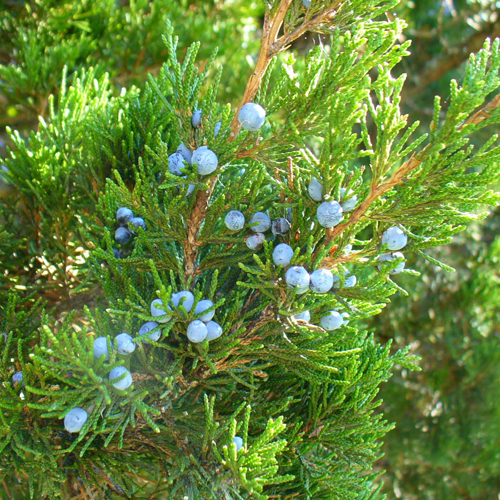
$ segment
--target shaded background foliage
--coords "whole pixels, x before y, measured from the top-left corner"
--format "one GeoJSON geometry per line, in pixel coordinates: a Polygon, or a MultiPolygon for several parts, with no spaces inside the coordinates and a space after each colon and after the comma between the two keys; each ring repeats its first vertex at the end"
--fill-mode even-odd
{"type": "MultiPolygon", "coordinates": [[[[387,437],[381,469],[386,469],[385,488],[389,499],[402,498],[411,500],[495,498],[500,487],[499,375],[498,296],[500,241],[497,237],[500,221],[498,210],[485,223],[476,225],[435,256],[456,268],[457,273],[446,273],[429,264],[419,263],[424,270],[423,281],[410,276],[397,277],[397,283],[411,292],[409,298],[396,297],[384,314],[375,317],[370,325],[382,339],[395,339],[395,350],[411,343],[414,353],[422,355],[420,374],[400,371],[384,389],[384,411],[389,420],[399,424],[387,437]]],[[[21,130],[25,138],[37,124],[37,116],[49,117],[51,105],[49,96],[61,91],[65,66],[68,82],[76,78],[83,67],[93,66],[104,100],[123,86],[141,82],[150,73],[156,74],[167,53],[161,39],[167,17],[175,26],[183,48],[195,41],[201,41],[200,57],[206,61],[214,48],[219,47],[217,59],[234,70],[225,72],[222,100],[236,101],[258,50],[258,33],[263,9],[259,2],[183,0],[174,4],[170,0],[104,1],[5,2],[0,27],[0,156],[5,156],[6,126],[21,130]]],[[[432,117],[432,97],[438,93],[447,96],[450,77],[460,81],[467,56],[481,47],[486,37],[500,36],[499,2],[478,0],[404,1],[393,15],[405,18],[409,24],[404,36],[412,40],[412,55],[401,64],[400,71],[409,74],[403,102],[426,130],[432,117]]],[[[44,234],[55,232],[63,242],[77,234],[79,220],[65,221],[54,231],[54,220],[38,221],[27,209],[20,218],[10,208],[23,203],[23,194],[2,185],[0,248],[6,254],[16,251],[8,279],[0,274],[0,287],[23,286],[51,273],[64,252],[52,254],[53,262],[42,262],[38,257],[44,234]]],[[[82,284],[80,276],[70,277],[62,289],[40,289],[39,296],[55,305],[62,297],[81,300],[70,292],[82,284]]],[[[82,214],[92,202],[92,179],[79,169],[78,182],[89,190],[87,199],[81,191],[82,214]]],[[[326,41],[307,36],[296,44],[296,50],[326,41]]],[[[76,246],[64,259],[68,265],[62,272],[66,276],[79,251],[76,246]]],[[[36,297],[25,297],[27,304],[36,297]]]]}

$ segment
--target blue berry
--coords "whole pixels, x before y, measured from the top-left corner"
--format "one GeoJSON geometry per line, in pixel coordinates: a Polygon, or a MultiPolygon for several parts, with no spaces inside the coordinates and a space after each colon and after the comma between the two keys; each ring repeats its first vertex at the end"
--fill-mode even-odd
{"type": "Polygon", "coordinates": [[[323,197],[323,188],[321,183],[314,177],[313,177],[308,187],[308,191],[309,195],[314,201],[318,201],[318,202],[322,201],[323,197]]]}
{"type": "Polygon", "coordinates": [[[285,277],[286,282],[289,288],[294,289],[299,288],[297,293],[305,293],[309,287],[310,281],[310,275],[304,267],[298,266],[293,266],[287,270],[285,277]]]}
{"type": "Polygon", "coordinates": [[[173,175],[178,176],[182,176],[182,169],[186,168],[184,157],[181,153],[176,152],[168,157],[168,164],[169,172],[173,175]]]}
{"type": "Polygon", "coordinates": [[[260,233],[255,233],[255,234],[248,236],[245,241],[247,246],[250,250],[257,250],[261,248],[265,240],[265,238],[264,234],[260,233]]]}
{"type": "MultiPolygon", "coordinates": [[[[151,304],[151,315],[157,318],[158,323],[164,323],[168,322],[171,318],[171,316],[167,314],[166,309],[161,299],[154,299],[151,304]]],[[[167,305],[168,309],[171,308],[167,305]]]]}
{"type": "Polygon", "coordinates": [[[128,227],[134,231],[139,228],[142,228],[145,232],[147,228],[145,221],[140,217],[134,217],[130,222],[128,227]]]}
{"type": "Polygon", "coordinates": [[[190,341],[194,343],[199,343],[203,342],[206,338],[208,334],[207,325],[206,327],[205,323],[199,320],[194,320],[188,325],[187,332],[187,336],[190,341]]]}
{"type": "Polygon", "coordinates": [[[22,382],[23,382],[23,373],[22,371],[18,371],[12,376],[12,380],[14,384],[18,384],[22,382]]]}
{"type": "Polygon", "coordinates": [[[175,307],[182,305],[186,312],[190,312],[193,306],[195,298],[193,294],[189,291],[181,291],[172,295],[171,300],[175,307]]]}
{"type": "Polygon", "coordinates": [[[214,137],[216,138],[220,131],[222,123],[220,121],[216,123],[214,129],[214,137]]]}
{"type": "Polygon", "coordinates": [[[317,209],[317,218],[320,225],[326,228],[331,228],[339,224],[343,217],[343,210],[340,204],[336,201],[330,201],[328,202],[324,202],[319,205],[317,209]]]}
{"type": "Polygon", "coordinates": [[[88,419],[88,415],[87,411],[79,407],[75,407],[67,413],[64,419],[64,426],[67,432],[74,433],[79,432],[84,426],[88,419]]]}
{"type": "MultiPolygon", "coordinates": [[[[388,253],[380,255],[378,259],[379,262],[389,262],[396,259],[404,259],[404,254],[400,252],[396,252],[392,253],[388,253]]],[[[404,270],[405,266],[405,261],[402,261],[393,269],[388,274],[399,274],[404,270]]],[[[381,270],[383,266],[378,265],[378,269],[381,270]]]]}
{"type": "Polygon", "coordinates": [[[136,345],[133,341],[133,338],[129,334],[125,333],[120,333],[122,334],[117,335],[116,339],[117,351],[118,353],[123,355],[130,354],[135,351],[136,345]]]}
{"type": "Polygon", "coordinates": [[[407,243],[408,238],[406,234],[399,228],[394,225],[386,230],[383,234],[382,239],[382,245],[387,245],[388,250],[399,250],[405,247],[407,243]]]}
{"type": "Polygon", "coordinates": [[[343,317],[338,311],[332,310],[325,316],[320,319],[320,323],[323,328],[328,331],[332,331],[337,329],[341,327],[344,321],[343,317]]]}
{"type": "Polygon", "coordinates": [[[122,207],[117,210],[116,215],[116,219],[119,225],[125,225],[130,221],[131,221],[134,216],[133,212],[129,208],[123,207],[122,207]]]}
{"type": "Polygon", "coordinates": [[[285,235],[289,233],[291,229],[291,224],[286,218],[282,217],[273,221],[271,227],[272,233],[276,236],[281,235],[285,235]]]}
{"type": "Polygon", "coordinates": [[[191,150],[182,142],[181,142],[176,151],[176,153],[180,154],[183,158],[188,164],[191,164],[192,154],[193,154],[191,150]]]}
{"type": "Polygon", "coordinates": [[[223,331],[221,326],[217,323],[214,321],[210,321],[206,323],[207,331],[207,335],[206,340],[210,341],[218,338],[222,335],[223,331]]]}
{"type": "Polygon", "coordinates": [[[244,443],[242,438],[238,436],[235,436],[233,440],[233,442],[236,447],[236,452],[243,448],[244,443]]]}
{"type": "Polygon", "coordinates": [[[94,358],[99,359],[104,353],[105,357],[105,360],[109,360],[108,343],[107,338],[105,337],[99,337],[94,339],[93,352],[94,358]]]}
{"type": "Polygon", "coordinates": [[[251,229],[252,231],[262,233],[266,232],[271,226],[271,220],[268,215],[263,212],[256,212],[252,217],[250,221],[251,229]]]}
{"type": "Polygon", "coordinates": [[[200,110],[195,110],[191,118],[191,123],[194,128],[199,128],[201,125],[202,115],[202,111],[200,110]]]}
{"type": "Polygon", "coordinates": [[[308,9],[310,7],[312,0],[303,0],[302,3],[304,7],[304,8],[308,9]]]}
{"type": "Polygon", "coordinates": [[[254,103],[246,103],[239,111],[238,119],[242,127],[246,130],[252,131],[256,131],[261,128],[265,121],[266,113],[263,107],[258,104],[254,103]]]}
{"type": "Polygon", "coordinates": [[[127,228],[123,227],[118,227],[115,232],[115,240],[117,244],[124,245],[128,243],[132,237],[131,233],[130,232],[127,228]]]}
{"type": "MultiPolygon", "coordinates": [[[[142,336],[147,334],[158,327],[159,327],[159,323],[155,321],[149,321],[145,323],[144,323],[139,330],[139,335],[142,336]]],[[[151,340],[156,341],[160,340],[161,332],[158,328],[158,330],[150,334],[148,337],[151,340]]]]}
{"type": "Polygon", "coordinates": [[[245,217],[242,212],[235,210],[231,210],[233,211],[228,212],[225,218],[225,224],[228,229],[232,231],[239,231],[244,227],[245,223],[245,217]]]}
{"type": "Polygon", "coordinates": [[[192,163],[197,165],[198,174],[203,176],[208,175],[215,171],[218,165],[218,159],[216,154],[211,150],[206,147],[199,147],[193,154],[192,163]]]}
{"type": "Polygon", "coordinates": [[[311,318],[311,315],[309,310],[307,310],[292,317],[296,320],[301,320],[307,322],[309,322],[311,318]]]}
{"type": "Polygon", "coordinates": [[[341,205],[344,212],[349,212],[353,210],[354,210],[358,201],[357,195],[353,194],[353,191],[351,190],[346,194],[346,188],[341,188],[340,193],[341,201],[342,201],[341,205]],[[343,198],[348,198],[347,200],[343,201],[345,199],[343,198]]]}
{"type": "Polygon", "coordinates": [[[125,375],[123,379],[112,383],[115,388],[121,390],[126,390],[132,385],[133,381],[132,377],[129,371],[123,366],[120,366],[113,369],[109,374],[109,380],[112,382],[117,379],[125,375]]]}
{"type": "MultiPolygon", "coordinates": [[[[345,270],[344,273],[345,278],[344,283],[344,287],[346,288],[353,287],[357,284],[357,279],[355,275],[351,275],[351,273],[347,270],[345,270]]],[[[334,284],[335,287],[338,287],[340,284],[340,278],[337,276],[333,276],[334,284]]]]}
{"type": "Polygon", "coordinates": [[[293,257],[294,253],[293,248],[283,242],[275,247],[272,257],[273,257],[273,261],[276,266],[280,266],[287,267],[290,263],[293,257]]]}
{"type": "Polygon", "coordinates": [[[310,278],[311,282],[310,287],[314,292],[323,294],[328,292],[333,287],[334,279],[333,273],[327,269],[318,269],[312,273],[310,278]]]}
{"type": "MultiPolygon", "coordinates": [[[[206,299],[198,302],[195,309],[195,315],[199,315],[203,313],[209,309],[214,305],[212,301],[206,299]]],[[[198,318],[200,320],[206,323],[210,321],[214,316],[215,314],[215,309],[204,314],[198,318]]]]}
{"type": "Polygon", "coordinates": [[[115,248],[111,249],[113,250],[113,254],[116,259],[120,259],[121,258],[121,254],[119,249],[115,248]]]}
{"type": "Polygon", "coordinates": [[[357,281],[357,277],[355,275],[351,275],[345,279],[345,280],[344,286],[347,288],[353,287],[356,285],[357,281]]]}
{"type": "Polygon", "coordinates": [[[352,244],[349,244],[345,246],[343,251],[343,255],[348,255],[352,252],[353,246],[352,244]]]}

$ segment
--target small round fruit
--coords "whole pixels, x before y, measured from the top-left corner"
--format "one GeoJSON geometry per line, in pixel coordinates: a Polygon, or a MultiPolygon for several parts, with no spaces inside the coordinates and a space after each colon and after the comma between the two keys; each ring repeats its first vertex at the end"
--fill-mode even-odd
{"type": "MultiPolygon", "coordinates": [[[[142,336],[147,334],[158,327],[160,323],[153,321],[149,321],[145,323],[144,323],[139,330],[139,335],[142,336]]],[[[161,331],[158,329],[159,330],[155,331],[148,336],[149,339],[154,341],[158,341],[159,340],[161,335],[161,331]]]]}
{"type": "Polygon", "coordinates": [[[186,168],[184,156],[180,153],[176,152],[168,157],[168,165],[169,171],[172,175],[179,176],[183,175],[182,169],[186,168]]]}
{"type": "Polygon", "coordinates": [[[340,204],[336,201],[331,201],[327,202],[324,202],[319,205],[317,209],[317,219],[319,223],[322,227],[330,228],[334,227],[340,223],[343,217],[343,210],[340,204]]]}
{"type": "Polygon", "coordinates": [[[128,229],[124,227],[118,227],[115,232],[115,240],[117,244],[124,245],[130,241],[132,237],[132,235],[128,229]]]}
{"type": "Polygon", "coordinates": [[[327,293],[333,287],[334,279],[333,273],[327,269],[318,269],[312,273],[310,278],[311,280],[310,288],[315,292],[320,294],[327,293]]]}
{"type": "Polygon", "coordinates": [[[215,124],[214,131],[214,138],[216,138],[220,131],[222,123],[223,122],[219,121],[215,124]]]}
{"type": "Polygon", "coordinates": [[[129,208],[123,207],[121,207],[117,210],[116,215],[116,219],[119,225],[126,225],[127,223],[131,221],[134,216],[133,212],[129,208]]]}
{"type": "Polygon", "coordinates": [[[133,338],[128,334],[126,333],[122,333],[116,336],[117,353],[124,355],[130,354],[135,351],[136,345],[134,341],[133,343],[133,338]]]}
{"type": "Polygon", "coordinates": [[[406,246],[408,239],[407,235],[399,228],[395,226],[393,226],[384,231],[382,238],[382,245],[387,245],[388,249],[393,251],[402,249],[406,246]]]}
{"type": "Polygon", "coordinates": [[[182,305],[186,311],[186,312],[190,312],[193,306],[195,300],[194,295],[189,291],[185,290],[177,293],[172,296],[171,300],[175,307],[182,305]]]}
{"type": "Polygon", "coordinates": [[[309,322],[311,318],[311,315],[309,310],[306,310],[292,317],[296,320],[301,320],[307,322],[309,322]]]}
{"type": "Polygon", "coordinates": [[[191,150],[182,142],[181,142],[176,151],[176,153],[179,153],[188,164],[191,164],[192,154],[193,154],[191,150]]]}
{"type": "Polygon", "coordinates": [[[233,210],[228,212],[225,218],[225,224],[228,229],[232,231],[239,231],[244,227],[245,223],[245,217],[243,213],[237,210],[233,210]]]}
{"type": "Polygon", "coordinates": [[[265,121],[266,117],[266,113],[263,107],[258,104],[254,103],[246,103],[239,111],[238,119],[242,127],[246,130],[252,131],[256,131],[261,128],[265,121]]]}
{"type": "Polygon", "coordinates": [[[233,440],[233,442],[236,447],[236,452],[243,448],[244,443],[242,438],[238,436],[235,436],[233,440]]]}
{"type": "Polygon", "coordinates": [[[357,195],[353,194],[353,191],[351,190],[346,194],[346,188],[341,188],[340,193],[341,201],[341,205],[344,212],[349,212],[353,210],[354,210],[358,201],[357,195]],[[344,198],[349,198],[344,201],[343,202],[344,198]]]}
{"type": "Polygon", "coordinates": [[[276,266],[280,266],[287,267],[290,263],[294,255],[293,249],[288,244],[282,243],[275,247],[272,257],[273,257],[273,261],[276,266]]]}
{"type": "Polygon", "coordinates": [[[352,252],[353,246],[352,244],[347,244],[349,245],[346,245],[343,251],[343,255],[348,255],[352,252]]]}
{"type": "Polygon", "coordinates": [[[105,357],[105,361],[109,360],[108,343],[107,338],[105,337],[99,337],[94,339],[93,352],[94,358],[99,359],[104,353],[105,357]]]}
{"type": "Polygon", "coordinates": [[[302,0],[302,5],[303,3],[304,8],[308,9],[310,7],[312,0],[302,0]]]}
{"type": "Polygon", "coordinates": [[[216,154],[211,150],[206,147],[201,147],[194,151],[192,158],[192,163],[197,165],[198,174],[203,176],[208,175],[215,171],[218,165],[218,159],[216,154]]]}
{"type": "Polygon", "coordinates": [[[14,384],[18,384],[23,382],[23,372],[21,371],[19,371],[13,374],[15,375],[12,376],[12,380],[14,384]]]}
{"type": "Polygon", "coordinates": [[[356,285],[357,281],[357,277],[354,275],[350,275],[345,279],[344,286],[346,288],[354,287],[356,285]]]}
{"type": "Polygon", "coordinates": [[[168,322],[171,318],[167,313],[164,308],[164,307],[163,303],[161,299],[154,299],[151,304],[151,315],[158,318],[157,321],[160,323],[164,323],[168,322]]]}
{"type": "Polygon", "coordinates": [[[323,328],[328,331],[332,331],[337,329],[341,327],[344,321],[343,317],[338,311],[332,310],[325,316],[320,319],[320,323],[323,328]]]}
{"type": "Polygon", "coordinates": [[[308,191],[309,195],[314,201],[318,201],[318,202],[322,201],[323,197],[323,189],[322,184],[316,179],[318,178],[313,177],[308,187],[308,191]]]}
{"type": "Polygon", "coordinates": [[[291,229],[291,224],[286,218],[282,217],[273,221],[271,227],[272,233],[276,236],[281,235],[285,235],[289,233],[291,229]]]}
{"type": "MultiPolygon", "coordinates": [[[[389,262],[396,259],[404,259],[404,254],[400,252],[394,252],[392,253],[388,253],[380,255],[378,259],[380,263],[381,262],[389,262]]],[[[402,261],[393,269],[388,274],[399,274],[404,270],[405,266],[405,261],[402,261]]],[[[383,266],[378,264],[378,269],[381,270],[383,266]]]]}
{"type": "Polygon", "coordinates": [[[112,382],[117,379],[125,375],[123,379],[112,383],[115,388],[121,390],[126,390],[132,385],[133,381],[132,377],[129,371],[123,366],[120,366],[113,369],[109,374],[109,380],[112,382]]]}
{"type": "Polygon", "coordinates": [[[206,323],[207,331],[207,335],[206,340],[210,341],[218,338],[222,335],[223,331],[221,326],[217,323],[214,321],[210,321],[206,323]]]}
{"type": "Polygon", "coordinates": [[[206,327],[205,323],[199,320],[194,320],[188,325],[187,332],[187,336],[190,341],[194,343],[199,343],[203,342],[206,338],[208,334],[207,325],[206,327]]]}
{"type": "Polygon", "coordinates": [[[139,217],[135,217],[130,221],[129,226],[129,228],[134,232],[135,232],[140,228],[145,231],[147,230],[146,224],[143,218],[139,217]]]}
{"type": "Polygon", "coordinates": [[[67,432],[74,433],[79,432],[87,421],[88,419],[88,415],[87,411],[79,407],[75,407],[67,413],[64,419],[64,426],[67,432]]]}
{"type": "Polygon", "coordinates": [[[204,314],[203,313],[214,306],[213,302],[207,299],[198,302],[195,309],[195,315],[203,314],[198,319],[206,323],[213,319],[215,314],[215,310],[209,311],[204,314]]]}
{"type": "Polygon", "coordinates": [[[263,212],[256,212],[252,217],[250,221],[251,231],[263,233],[267,231],[271,226],[271,220],[268,215],[263,212]]]}
{"type": "Polygon", "coordinates": [[[285,281],[290,289],[294,289],[299,288],[298,293],[305,293],[309,287],[310,281],[310,275],[304,267],[300,266],[293,266],[287,270],[285,277],[285,281]]]}
{"type": "Polygon", "coordinates": [[[202,111],[200,110],[195,110],[195,111],[192,116],[191,119],[192,126],[195,128],[199,128],[201,126],[202,116],[202,111]]]}
{"type": "Polygon", "coordinates": [[[248,248],[255,251],[260,249],[262,246],[265,240],[265,235],[261,233],[255,233],[255,234],[248,236],[245,241],[248,248]]]}

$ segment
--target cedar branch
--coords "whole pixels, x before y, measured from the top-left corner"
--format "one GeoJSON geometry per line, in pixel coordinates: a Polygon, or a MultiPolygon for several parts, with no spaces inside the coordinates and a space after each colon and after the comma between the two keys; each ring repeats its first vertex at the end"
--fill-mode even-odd
{"type": "MultiPolygon", "coordinates": [[[[235,114],[231,125],[232,131],[230,140],[234,140],[238,133],[240,126],[237,118],[239,110],[244,104],[253,100],[260,86],[263,77],[272,59],[292,42],[306,31],[312,29],[325,21],[327,17],[332,15],[332,8],[303,23],[295,30],[288,34],[284,35],[278,41],[278,35],[293,0],[282,0],[271,18],[270,11],[266,11],[263,27],[263,32],[258,59],[254,70],[249,79],[238,109],[235,114]]],[[[184,271],[187,279],[196,275],[196,261],[198,256],[200,243],[198,239],[200,229],[203,221],[217,180],[217,176],[210,178],[208,190],[197,192],[195,203],[187,224],[186,240],[184,246],[184,271]]]]}
{"type": "MultiPolygon", "coordinates": [[[[395,186],[401,183],[410,172],[419,167],[426,157],[426,153],[430,147],[428,144],[419,154],[414,154],[397,170],[392,175],[386,182],[379,184],[373,184],[370,192],[366,199],[355,209],[348,220],[332,229],[327,230],[325,244],[328,244],[345,231],[349,227],[358,222],[366,213],[374,201],[386,193],[395,186]]],[[[486,106],[470,116],[459,128],[460,129],[469,124],[478,124],[487,119],[493,110],[500,107],[500,95],[496,95],[486,106]]],[[[338,259],[332,259],[328,257],[324,259],[323,263],[331,266],[339,261],[338,259]]]]}

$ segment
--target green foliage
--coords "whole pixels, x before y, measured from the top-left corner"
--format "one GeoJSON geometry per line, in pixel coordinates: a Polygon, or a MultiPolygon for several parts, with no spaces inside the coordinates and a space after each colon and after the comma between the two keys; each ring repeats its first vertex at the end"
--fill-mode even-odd
{"type": "MultiPolygon", "coordinates": [[[[382,439],[392,426],[380,411],[379,389],[397,365],[412,371],[418,358],[403,346],[391,355],[391,341],[381,345],[363,324],[381,312],[401,286],[388,275],[400,261],[379,267],[382,231],[396,224],[411,238],[405,251],[424,256],[430,248],[446,243],[468,223],[483,217],[483,206],[498,204],[498,195],[488,189],[500,176],[497,135],[478,147],[469,144],[476,135],[500,124],[499,106],[488,104],[500,86],[500,41],[489,42],[472,58],[462,83],[453,82],[446,110],[437,99],[430,135],[419,136],[400,109],[404,79],[390,74],[407,52],[408,44],[398,42],[405,23],[380,16],[396,2],[375,0],[342,3],[314,0],[310,11],[294,0],[284,19],[283,48],[302,30],[329,34],[328,42],[299,61],[288,52],[270,62],[255,99],[267,109],[267,123],[258,133],[239,131],[233,122],[237,110],[221,103],[228,92],[225,77],[239,65],[222,67],[216,51],[197,59],[203,43],[194,42],[183,54],[169,22],[162,27],[165,64],[147,77],[118,91],[115,59],[105,68],[81,69],[67,87],[64,77],[57,98],[47,99],[49,112],[26,141],[13,131],[6,174],[20,205],[5,203],[5,214],[18,214],[19,236],[30,242],[22,275],[16,266],[7,279],[53,301],[60,309],[40,314],[38,302],[28,314],[18,314],[14,297],[6,307],[15,321],[8,328],[2,366],[0,481],[13,487],[14,495],[41,498],[138,497],[184,499],[383,499],[373,465],[381,456],[382,439]],[[312,271],[323,266],[332,269],[338,281],[332,292],[321,295],[288,288],[283,268],[272,263],[272,251],[279,242],[288,242],[295,251],[292,263],[312,271]],[[285,236],[268,236],[261,252],[251,252],[244,243],[250,228],[233,234],[224,226],[224,214],[237,208],[249,219],[257,211],[266,211],[272,219],[291,216],[292,232],[285,236]],[[313,175],[322,181],[324,200],[341,199],[341,187],[358,197],[358,206],[333,230],[320,227],[307,188],[313,175]],[[182,177],[169,173],[168,158],[182,142],[191,149],[206,146],[217,153],[219,166],[212,175],[199,176],[197,166],[186,163],[182,177]],[[211,299],[223,336],[194,344],[186,339],[186,326],[197,317],[196,305],[203,298],[211,299]],[[119,246],[113,240],[116,210],[124,205],[147,222],[129,243],[119,246]],[[90,416],[79,433],[64,432],[60,420],[74,407],[83,407],[90,416]],[[133,386],[122,392],[109,383],[109,371],[123,365],[133,374],[133,386]],[[332,332],[321,328],[320,319],[332,309],[345,314],[342,327],[332,332]],[[136,351],[128,356],[118,354],[115,338],[120,331],[133,335],[136,351]],[[160,320],[161,337],[156,341],[138,333],[142,322],[160,320]],[[173,293],[189,289],[195,297],[192,309],[174,305],[173,293]],[[110,357],[94,358],[93,339],[107,336],[110,357]],[[153,317],[149,304],[157,297],[164,303],[164,317],[153,317]],[[190,116],[201,109],[202,125],[194,130],[190,116]],[[356,273],[357,285],[348,287],[345,272],[356,273]],[[25,386],[10,380],[20,366],[25,386]],[[312,321],[297,320],[294,315],[309,310],[312,321]],[[242,436],[244,447],[237,452],[233,439],[242,436]],[[215,123],[221,122],[220,134],[214,135],[215,123]],[[31,327],[31,313],[41,321],[31,327]]],[[[95,54],[106,54],[115,16],[131,13],[101,2],[73,7],[61,4],[78,18],[84,12],[109,14],[110,24],[85,20],[93,30],[88,36],[95,54]]],[[[286,3],[273,1],[265,16],[278,16],[286,3]]],[[[152,15],[141,24],[159,42],[152,15]]],[[[159,4],[130,3],[129,9],[159,9],[159,4]]],[[[62,29],[53,44],[75,42],[62,29]]],[[[18,67],[3,69],[12,86],[18,67]]],[[[19,78],[19,97],[26,103],[24,80],[19,78]]],[[[138,32],[130,52],[144,41],[138,32]]],[[[47,68],[57,68],[57,58],[50,58],[47,68]]],[[[75,72],[78,50],[68,69],[75,72]]],[[[55,23],[54,11],[42,10],[55,23]]],[[[120,55],[121,37],[113,47],[120,55]]],[[[121,62],[129,69],[128,53],[121,62]]],[[[47,70],[34,68],[37,77],[47,70]]]]}
{"type": "Polygon", "coordinates": [[[473,228],[477,242],[470,242],[465,248],[463,238],[450,248],[440,252],[440,258],[453,262],[458,272],[446,275],[429,264],[422,269],[426,277],[425,283],[411,281],[413,299],[409,308],[407,299],[395,299],[386,315],[379,317],[373,326],[400,345],[412,344],[412,350],[421,353],[423,370],[416,376],[409,377],[405,371],[395,376],[394,382],[383,389],[384,411],[389,419],[398,421],[397,429],[388,435],[385,449],[387,461],[381,465],[389,470],[386,477],[387,489],[390,498],[420,499],[489,498],[498,491],[498,464],[495,458],[498,448],[499,436],[497,423],[499,382],[497,373],[498,359],[497,315],[499,298],[497,290],[498,276],[499,240],[494,236],[498,227],[498,214],[483,227],[473,228]]]}

